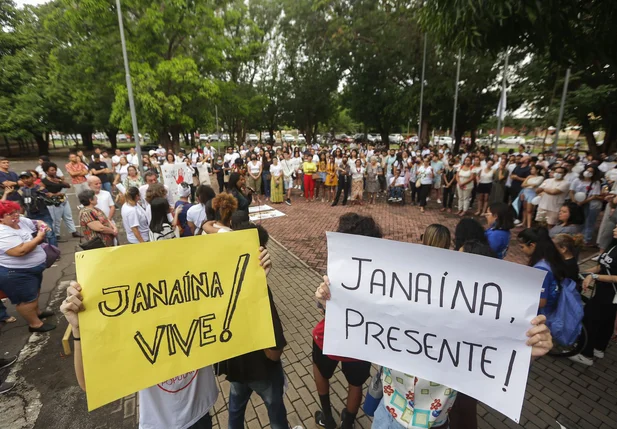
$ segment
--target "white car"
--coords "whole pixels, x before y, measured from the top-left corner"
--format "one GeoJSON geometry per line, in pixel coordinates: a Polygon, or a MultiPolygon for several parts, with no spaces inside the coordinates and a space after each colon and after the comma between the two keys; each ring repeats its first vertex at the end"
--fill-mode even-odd
{"type": "Polygon", "coordinates": [[[398,143],[400,144],[403,140],[403,136],[400,134],[392,134],[390,135],[389,136],[389,141],[392,143],[398,143]]]}
{"type": "Polygon", "coordinates": [[[126,134],[122,133],[123,134],[117,134],[116,137],[117,142],[127,142],[128,139],[126,134]]]}
{"type": "Polygon", "coordinates": [[[519,136],[511,136],[503,139],[501,139],[501,142],[507,145],[519,145],[524,144],[526,143],[524,138],[519,136]]]}
{"type": "Polygon", "coordinates": [[[296,142],[295,141],[295,139],[293,135],[289,134],[285,134],[284,136],[283,134],[283,142],[292,143],[296,142]]]}
{"type": "Polygon", "coordinates": [[[437,142],[435,142],[439,145],[443,145],[450,146],[453,144],[453,141],[451,137],[447,136],[439,136],[441,137],[437,137],[437,142]]]}
{"type": "Polygon", "coordinates": [[[475,141],[476,144],[481,145],[487,145],[491,143],[490,139],[485,137],[481,138],[477,138],[475,141]]]}
{"type": "Polygon", "coordinates": [[[298,137],[298,142],[306,142],[305,136],[303,134],[299,134],[298,137]]]}
{"type": "Polygon", "coordinates": [[[207,134],[201,134],[200,133],[199,140],[203,142],[204,141],[208,141],[209,137],[207,134]]]}
{"type": "Polygon", "coordinates": [[[260,140],[256,134],[248,134],[247,137],[247,142],[256,143],[260,140]]]}

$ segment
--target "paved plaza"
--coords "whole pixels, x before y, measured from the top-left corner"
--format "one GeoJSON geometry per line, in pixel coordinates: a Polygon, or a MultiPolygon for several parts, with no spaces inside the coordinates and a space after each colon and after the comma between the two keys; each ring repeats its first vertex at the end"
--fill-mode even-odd
{"type": "MultiPolygon", "coordinates": [[[[321,317],[312,297],[325,271],[327,258],[325,231],[334,231],[340,214],[353,211],[374,215],[388,239],[417,242],[428,223],[441,223],[453,230],[459,218],[453,215],[443,215],[433,208],[422,216],[416,207],[393,207],[384,205],[356,207],[332,207],[320,202],[306,203],[296,198],[292,207],[276,205],[287,216],[261,221],[272,237],[269,247],[274,264],[268,279],[284,328],[288,344],[283,356],[285,369],[289,383],[285,400],[291,424],[315,429],[313,415],[320,407],[312,375],[311,350],[311,330],[321,317]]],[[[29,334],[22,319],[16,323],[0,328],[1,354],[21,353],[19,360],[9,373],[9,380],[16,380],[19,384],[13,391],[0,397],[0,407],[3,411],[0,429],[47,428],[137,428],[138,406],[137,396],[133,395],[88,413],[84,394],[77,385],[73,371],[72,357],[63,356],[61,339],[66,323],[60,315],[51,319],[59,328],[47,335],[29,334]]],[[[520,426],[484,405],[478,407],[480,428],[523,428],[528,429],[559,428],[558,422],[568,429],[600,429],[617,428],[617,346],[611,344],[605,358],[590,368],[575,364],[566,359],[542,358],[532,364],[520,426]]],[[[61,244],[63,256],[56,266],[46,271],[41,300],[57,310],[67,284],[75,275],[73,255],[78,242],[72,239],[61,244]]],[[[259,397],[254,395],[247,409],[246,422],[247,428],[268,428],[269,424],[266,409],[259,397]]],[[[221,394],[216,404],[214,420],[217,428],[226,429],[229,383],[220,379],[221,394]]],[[[345,380],[339,370],[332,381],[332,407],[340,412],[346,397],[345,380]]],[[[507,260],[521,262],[523,258],[517,246],[512,246],[507,260]]],[[[360,411],[357,427],[369,428],[372,421],[360,411]]],[[[8,305],[9,311],[16,314],[13,306],[8,305]]]]}

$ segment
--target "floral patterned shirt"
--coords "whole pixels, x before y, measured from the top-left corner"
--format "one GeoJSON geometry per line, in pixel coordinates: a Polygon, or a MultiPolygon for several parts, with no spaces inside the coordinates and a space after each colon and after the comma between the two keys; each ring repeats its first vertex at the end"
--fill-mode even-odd
{"type": "Polygon", "coordinates": [[[457,392],[451,388],[384,367],[382,378],[384,395],[383,400],[385,406],[395,420],[405,428],[423,428],[438,427],[447,422],[448,416],[456,398],[457,392]]]}

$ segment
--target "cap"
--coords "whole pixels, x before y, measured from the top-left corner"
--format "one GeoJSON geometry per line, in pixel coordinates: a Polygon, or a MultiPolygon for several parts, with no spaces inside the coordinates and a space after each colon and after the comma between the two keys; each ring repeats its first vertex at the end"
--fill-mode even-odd
{"type": "Polygon", "coordinates": [[[19,178],[26,177],[33,177],[32,173],[28,171],[24,171],[19,174],[19,178]]]}
{"type": "Polygon", "coordinates": [[[184,183],[182,183],[181,186],[178,187],[178,191],[179,197],[181,197],[185,198],[189,196],[191,192],[191,190],[189,186],[184,183]],[[187,186],[182,186],[185,185],[187,186]]]}
{"type": "Polygon", "coordinates": [[[152,156],[156,154],[156,151],[154,150],[150,150],[149,153],[150,156],[152,156]]]}

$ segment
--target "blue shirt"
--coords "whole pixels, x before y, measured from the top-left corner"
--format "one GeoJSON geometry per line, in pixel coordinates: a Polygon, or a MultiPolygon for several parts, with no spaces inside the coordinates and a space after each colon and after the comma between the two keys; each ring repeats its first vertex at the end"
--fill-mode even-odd
{"type": "Polygon", "coordinates": [[[490,227],[485,233],[488,243],[490,247],[496,254],[499,259],[503,259],[506,255],[508,248],[511,234],[510,231],[502,230],[495,229],[494,227],[490,227]]]}
{"type": "MultiPolygon", "coordinates": [[[[9,181],[17,183],[19,179],[16,173],[10,171],[6,173],[1,171],[0,172],[0,184],[2,184],[6,181],[9,181]]],[[[8,201],[19,201],[20,197],[17,191],[20,186],[16,185],[14,187],[14,191],[7,196],[8,201]]],[[[4,192],[4,189],[1,190],[4,192]]]]}
{"type": "Polygon", "coordinates": [[[183,210],[178,216],[178,220],[179,224],[182,229],[181,237],[189,237],[193,235],[188,225],[187,220],[187,211],[192,205],[190,202],[178,201],[175,204],[174,208],[181,206],[183,206],[183,210]]]}
{"type": "Polygon", "coordinates": [[[547,299],[546,305],[542,308],[540,308],[538,314],[548,315],[554,312],[559,296],[559,287],[557,279],[554,276],[549,265],[544,259],[534,265],[534,268],[540,269],[547,272],[543,282],[540,299],[547,299]]]}

